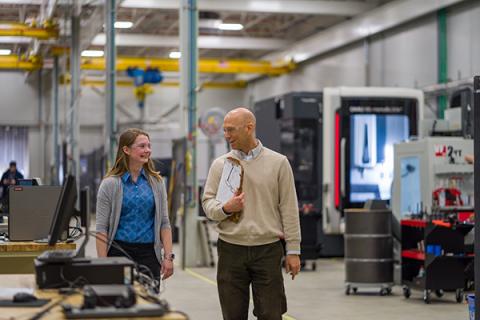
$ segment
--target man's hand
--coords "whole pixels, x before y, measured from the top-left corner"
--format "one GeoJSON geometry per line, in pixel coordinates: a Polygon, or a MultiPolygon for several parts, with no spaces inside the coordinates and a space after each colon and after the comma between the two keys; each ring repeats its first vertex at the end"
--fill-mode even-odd
{"type": "Polygon", "coordinates": [[[231,214],[229,213],[239,212],[243,210],[244,204],[244,193],[242,192],[241,194],[235,195],[229,200],[224,204],[223,209],[226,213],[231,214]]]}
{"type": "Polygon", "coordinates": [[[287,255],[285,261],[285,266],[286,272],[291,274],[292,279],[293,281],[295,277],[300,271],[301,266],[300,259],[299,255],[295,255],[291,254],[293,255],[287,255]]]}

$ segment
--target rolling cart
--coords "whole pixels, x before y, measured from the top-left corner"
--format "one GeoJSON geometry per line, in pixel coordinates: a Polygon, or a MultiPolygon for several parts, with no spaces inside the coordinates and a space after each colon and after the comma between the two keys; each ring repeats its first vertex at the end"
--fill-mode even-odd
{"type": "Polygon", "coordinates": [[[406,219],[401,221],[402,237],[402,274],[403,296],[408,299],[411,295],[411,289],[423,290],[423,299],[426,304],[430,304],[432,292],[438,298],[442,297],[445,291],[454,291],[457,303],[463,302],[463,292],[466,282],[465,269],[474,257],[465,254],[464,237],[474,226],[470,224],[454,224],[438,220],[431,221],[406,219]]]}

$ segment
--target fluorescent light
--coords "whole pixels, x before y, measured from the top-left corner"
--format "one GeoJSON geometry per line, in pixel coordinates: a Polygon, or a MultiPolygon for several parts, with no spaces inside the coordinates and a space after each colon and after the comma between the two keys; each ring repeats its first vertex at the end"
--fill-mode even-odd
{"type": "Polygon", "coordinates": [[[170,51],[169,58],[174,59],[179,59],[181,56],[181,52],[176,51],[172,51],[171,53],[170,51]]]}
{"type": "Polygon", "coordinates": [[[225,30],[238,31],[243,29],[243,25],[242,24],[230,23],[223,23],[219,25],[218,24],[218,29],[223,30],[225,30]]]}
{"type": "Polygon", "coordinates": [[[86,50],[82,51],[81,55],[85,57],[100,57],[104,56],[104,52],[101,50],[86,50]]]}
{"type": "Polygon", "coordinates": [[[303,62],[304,60],[308,59],[309,55],[306,53],[297,53],[295,54],[294,54],[293,58],[294,62],[303,62]]]}
{"type": "Polygon", "coordinates": [[[198,23],[198,27],[200,28],[213,29],[218,29],[218,27],[222,24],[222,20],[220,19],[199,19],[198,23]]]}
{"type": "Polygon", "coordinates": [[[9,49],[0,49],[0,55],[10,55],[12,51],[9,49]]]}
{"type": "Polygon", "coordinates": [[[115,28],[120,29],[127,29],[132,28],[133,24],[132,22],[128,21],[116,21],[114,25],[115,28]]]}

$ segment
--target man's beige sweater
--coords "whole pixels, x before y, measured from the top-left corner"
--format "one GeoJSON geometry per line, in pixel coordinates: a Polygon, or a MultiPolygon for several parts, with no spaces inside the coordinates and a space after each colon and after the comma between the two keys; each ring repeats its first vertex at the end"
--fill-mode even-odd
{"type": "Polygon", "coordinates": [[[202,202],[205,213],[211,220],[218,221],[217,228],[220,239],[233,244],[249,246],[261,245],[275,242],[282,238],[286,239],[286,251],[300,251],[300,243],[301,239],[300,232],[298,204],[292,170],[286,157],[267,148],[263,147],[258,156],[251,160],[247,161],[240,160],[244,170],[243,190],[244,194],[244,207],[239,223],[231,222],[221,208],[223,204],[216,200],[216,195],[223,169],[224,160],[228,157],[234,157],[234,153],[230,152],[218,158],[212,163],[205,186],[202,202]]]}

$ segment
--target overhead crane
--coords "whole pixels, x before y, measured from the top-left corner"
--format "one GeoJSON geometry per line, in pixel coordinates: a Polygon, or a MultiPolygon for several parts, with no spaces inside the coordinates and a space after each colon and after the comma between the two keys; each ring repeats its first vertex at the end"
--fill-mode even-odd
{"type": "MultiPolygon", "coordinates": [[[[202,87],[207,88],[227,89],[244,88],[247,86],[247,82],[242,80],[238,80],[236,81],[206,81],[204,82],[200,81],[202,87]]],[[[96,86],[105,87],[105,81],[100,79],[88,78],[81,78],[80,82],[82,86],[96,86]]],[[[134,85],[133,80],[117,80],[116,85],[120,87],[133,87],[134,85]]],[[[160,83],[159,86],[168,87],[177,87],[181,84],[177,81],[166,80],[160,83]]],[[[70,79],[69,75],[65,75],[60,78],[60,84],[70,84],[70,79]]]]}
{"type": "Polygon", "coordinates": [[[50,21],[46,21],[40,26],[31,25],[23,23],[1,22],[0,20],[0,36],[19,37],[25,37],[34,38],[40,40],[57,39],[59,36],[59,31],[57,25],[50,21]]]}
{"type": "MultiPolygon", "coordinates": [[[[278,76],[292,71],[295,67],[295,63],[289,63],[277,66],[268,61],[234,60],[210,59],[200,59],[198,64],[200,73],[212,73],[235,74],[241,73],[252,74],[260,74],[272,76],[278,76]]],[[[116,60],[116,71],[126,71],[128,67],[149,68],[157,68],[163,72],[179,72],[179,61],[175,59],[159,58],[145,58],[125,57],[119,56],[116,60]]],[[[7,56],[0,56],[0,69],[10,69],[32,71],[42,67],[41,59],[37,57],[31,57],[27,60],[21,57],[13,55],[7,56]]],[[[105,70],[105,62],[104,58],[81,58],[81,70],[105,70]]]]}

